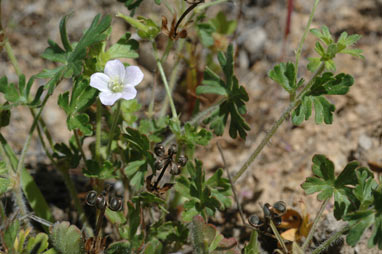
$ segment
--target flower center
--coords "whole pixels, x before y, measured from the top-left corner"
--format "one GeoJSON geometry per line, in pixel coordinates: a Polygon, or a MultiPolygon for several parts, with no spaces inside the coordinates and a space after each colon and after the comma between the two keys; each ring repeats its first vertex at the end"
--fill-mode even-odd
{"type": "Polygon", "coordinates": [[[113,78],[109,81],[108,85],[109,89],[114,93],[118,93],[123,91],[124,86],[123,85],[119,80],[119,78],[113,78]]]}

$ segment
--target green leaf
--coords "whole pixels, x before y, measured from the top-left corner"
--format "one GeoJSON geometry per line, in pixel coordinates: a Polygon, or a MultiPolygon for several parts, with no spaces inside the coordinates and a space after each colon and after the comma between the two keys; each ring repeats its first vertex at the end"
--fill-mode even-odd
{"type": "Polygon", "coordinates": [[[290,93],[295,92],[296,88],[296,79],[295,81],[296,74],[294,64],[290,62],[286,63],[281,63],[277,65],[269,72],[268,76],[273,80],[282,86],[286,91],[290,93]]]}
{"type": "Polygon", "coordinates": [[[223,11],[219,11],[215,18],[211,19],[210,18],[210,22],[214,28],[214,30],[218,33],[228,35],[232,35],[235,30],[237,26],[237,21],[233,20],[227,20],[226,16],[223,11]]]}
{"type": "Polygon", "coordinates": [[[204,47],[209,47],[213,45],[214,43],[214,39],[212,36],[212,35],[215,31],[215,30],[214,26],[208,23],[200,23],[202,24],[197,24],[197,32],[201,42],[204,47]]]}
{"type": "Polygon", "coordinates": [[[11,223],[4,229],[2,242],[7,248],[12,250],[14,245],[15,240],[19,231],[20,231],[20,223],[18,219],[11,221],[11,223]]]}
{"type": "Polygon", "coordinates": [[[159,34],[160,30],[159,26],[152,20],[148,18],[142,17],[135,18],[118,13],[117,16],[123,19],[132,26],[137,29],[137,32],[139,36],[143,39],[149,39],[149,40],[153,39],[159,34]]]}
{"type": "Polygon", "coordinates": [[[196,89],[196,93],[199,94],[216,94],[226,96],[228,95],[226,89],[219,84],[220,83],[212,80],[206,80],[202,82],[203,85],[197,87],[196,89]]]}
{"type": "Polygon", "coordinates": [[[65,15],[60,21],[59,29],[60,31],[61,40],[64,47],[67,52],[68,52],[72,51],[72,47],[68,38],[68,36],[66,30],[66,22],[69,15],[65,15]]]}
{"type": "Polygon", "coordinates": [[[83,169],[83,174],[88,177],[95,177],[99,179],[110,179],[115,178],[116,173],[115,166],[109,161],[104,161],[100,168],[99,164],[96,161],[92,160],[87,160],[86,163],[86,168],[83,169]]]}
{"type": "MultiPolygon", "coordinates": [[[[139,45],[137,41],[133,39],[129,39],[131,35],[131,34],[127,32],[114,44],[104,53],[107,57],[109,61],[109,59],[124,58],[138,58],[138,52],[137,52],[139,45]]],[[[101,56],[101,58],[106,56],[101,56]]]]}
{"type": "Polygon", "coordinates": [[[141,106],[136,99],[131,99],[133,100],[123,100],[121,104],[121,114],[124,121],[130,126],[134,123],[135,123],[137,119],[136,112],[138,112],[141,108],[141,106]]]}
{"type": "Polygon", "coordinates": [[[51,227],[50,232],[50,239],[53,247],[57,252],[59,254],[64,254],[68,253],[75,254],[81,254],[85,253],[84,248],[84,242],[82,238],[81,232],[76,226],[68,224],[70,222],[60,222],[62,223],[57,222],[51,227]]]}
{"type": "Polygon", "coordinates": [[[68,129],[71,130],[78,129],[86,136],[91,136],[93,132],[92,127],[92,126],[89,121],[89,116],[85,113],[80,113],[82,114],[71,115],[67,120],[68,129]]]}
{"type": "Polygon", "coordinates": [[[125,217],[121,211],[113,211],[108,208],[105,211],[105,217],[113,224],[118,224],[116,225],[125,224],[127,221],[125,217]]]}
{"type": "Polygon", "coordinates": [[[110,244],[108,248],[107,248],[105,253],[108,254],[116,254],[127,253],[131,253],[131,246],[130,242],[126,241],[118,241],[110,244]]]}
{"type": "Polygon", "coordinates": [[[251,233],[250,239],[248,243],[249,244],[244,247],[244,254],[257,254],[261,253],[259,251],[258,232],[255,230],[254,229],[251,233]]]}
{"type": "MultiPolygon", "coordinates": [[[[27,244],[25,248],[28,254],[29,253],[35,253],[39,254],[46,250],[48,248],[49,244],[48,239],[49,239],[47,234],[43,233],[39,233],[34,237],[30,237],[27,244]]],[[[53,251],[53,249],[50,249],[50,251],[53,251]]]]}
{"type": "Polygon", "coordinates": [[[245,104],[249,99],[248,95],[244,87],[239,85],[238,81],[233,72],[233,47],[231,44],[227,49],[226,55],[219,51],[218,55],[218,59],[225,76],[225,81],[219,78],[218,75],[207,68],[205,74],[203,83],[216,86],[219,84],[223,89],[218,89],[218,93],[222,94],[224,88],[226,96],[225,100],[219,105],[219,114],[212,114],[207,122],[214,123],[213,128],[216,134],[222,133],[222,127],[221,123],[226,124],[230,115],[231,119],[229,129],[229,133],[232,138],[236,138],[238,133],[241,138],[245,139],[246,133],[250,128],[243,117],[246,112],[246,108],[245,104]],[[213,121],[215,117],[219,117],[218,121],[213,121]]]}
{"type": "Polygon", "coordinates": [[[335,110],[335,106],[327,101],[323,96],[316,96],[318,97],[313,97],[313,102],[315,109],[315,120],[316,124],[319,124],[323,122],[323,121],[327,124],[331,124],[333,121],[333,113],[335,110]]]}
{"type": "Polygon", "coordinates": [[[349,221],[351,228],[348,234],[347,233],[346,241],[349,245],[354,247],[357,244],[361,237],[364,231],[372,225],[374,221],[374,215],[372,211],[368,210],[363,210],[365,211],[360,211],[347,215],[344,219],[349,221]]]}
{"type": "MultiPolygon", "coordinates": [[[[50,209],[45,199],[30,173],[22,166],[21,175],[21,187],[26,198],[37,216],[42,218],[51,222],[53,221],[53,217],[51,213],[50,209]]],[[[10,160],[11,167],[15,169],[17,166],[18,161],[16,155],[0,132],[0,142],[3,149],[8,156],[10,160]]]]}
{"type": "Polygon", "coordinates": [[[308,57],[309,62],[307,66],[308,70],[312,72],[315,72],[319,67],[321,63],[321,59],[318,57],[308,57]]]}
{"type": "Polygon", "coordinates": [[[312,97],[310,96],[304,96],[302,100],[302,102],[292,113],[292,121],[294,125],[300,125],[304,120],[308,120],[310,118],[312,110],[312,97]]]}
{"type": "Polygon", "coordinates": [[[1,106],[0,109],[0,128],[5,127],[9,125],[11,115],[11,111],[7,109],[1,109],[1,106]]]}
{"type": "Polygon", "coordinates": [[[10,185],[10,180],[8,178],[4,178],[0,177],[0,196],[2,196],[8,189],[9,183],[10,185]]]}

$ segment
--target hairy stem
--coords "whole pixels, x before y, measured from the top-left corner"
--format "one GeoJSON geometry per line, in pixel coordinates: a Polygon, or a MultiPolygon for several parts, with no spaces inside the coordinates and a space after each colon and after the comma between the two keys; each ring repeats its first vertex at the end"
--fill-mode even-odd
{"type": "Polygon", "coordinates": [[[118,121],[121,109],[121,102],[120,99],[117,103],[117,107],[114,112],[113,115],[113,120],[111,128],[109,135],[107,149],[107,159],[109,159],[111,155],[111,148],[113,136],[114,131],[117,126],[118,121]]]}
{"type": "Polygon", "coordinates": [[[16,59],[12,48],[7,38],[5,38],[4,46],[5,50],[6,51],[9,58],[18,76],[22,74],[21,70],[18,63],[16,59]]]}
{"type": "Polygon", "coordinates": [[[273,232],[276,237],[276,238],[280,244],[284,252],[285,253],[287,254],[288,252],[288,250],[286,246],[284,241],[278,231],[272,219],[268,220],[270,221],[269,223],[271,228],[273,232]]]}
{"type": "Polygon", "coordinates": [[[248,168],[257,157],[263,149],[268,143],[277,130],[285,120],[289,117],[291,113],[302,101],[303,96],[311,89],[314,80],[317,76],[321,74],[324,69],[324,64],[322,63],[318,69],[314,74],[304,89],[300,93],[295,100],[291,102],[287,109],[283,112],[281,116],[273,125],[267,134],[242,166],[238,172],[233,178],[234,183],[248,168]]]}
{"type": "MultiPolygon", "coordinates": [[[[176,62],[172,68],[172,71],[170,75],[169,86],[171,94],[172,93],[175,87],[178,76],[180,69],[181,65],[180,64],[181,60],[179,56],[176,62]]],[[[168,109],[169,99],[169,97],[166,97],[163,103],[159,116],[161,117],[165,115],[168,109]]],[[[183,48],[185,40],[179,40],[178,48],[177,50],[177,54],[181,54],[180,53],[183,48]]]]}
{"type": "Polygon", "coordinates": [[[306,249],[309,245],[312,238],[315,230],[318,224],[319,219],[320,219],[323,212],[326,207],[327,204],[329,200],[329,198],[328,198],[324,200],[324,201],[321,205],[320,209],[314,220],[313,224],[305,241],[302,246],[302,250],[306,250],[306,249]]]}
{"type": "Polygon", "coordinates": [[[97,101],[96,103],[97,107],[96,116],[96,133],[95,152],[95,156],[97,163],[98,161],[99,167],[101,164],[100,150],[101,148],[101,124],[102,110],[102,106],[100,101],[97,97],[97,101]]]}
{"type": "Polygon", "coordinates": [[[319,2],[319,0],[315,0],[312,10],[310,14],[308,22],[306,26],[302,37],[297,50],[296,53],[295,70],[296,76],[295,76],[297,79],[298,71],[298,67],[299,61],[301,54],[303,45],[307,35],[309,31],[310,26],[312,22],[316,8],[319,2]]]}
{"type": "Polygon", "coordinates": [[[217,1],[213,1],[201,4],[196,8],[196,12],[199,12],[204,9],[214,5],[220,4],[226,2],[230,1],[228,0],[215,0],[217,1]]]}
{"type": "Polygon", "coordinates": [[[34,120],[31,127],[26,140],[23,147],[20,158],[19,159],[16,170],[17,174],[21,175],[21,170],[23,166],[25,157],[30,144],[33,133],[38,124],[38,120],[50,96],[51,95],[47,94],[44,99],[38,112],[35,119],[34,120]]]}
{"type": "MultiPolygon", "coordinates": [[[[325,250],[335,241],[339,238],[351,228],[347,225],[340,230],[341,231],[336,232],[330,236],[331,237],[324,242],[311,253],[313,254],[318,254],[325,250]]],[[[359,224],[357,223],[352,226],[359,224]]]]}
{"type": "Polygon", "coordinates": [[[73,131],[76,143],[80,152],[80,153],[85,165],[87,160],[83,149],[82,146],[80,138],[78,134],[78,132],[76,129],[74,130],[73,131]]]}
{"type": "Polygon", "coordinates": [[[154,41],[152,44],[154,52],[155,60],[156,58],[157,67],[161,76],[163,83],[165,87],[166,92],[169,99],[171,109],[172,113],[172,118],[178,122],[179,122],[179,120],[173,100],[170,88],[169,87],[167,79],[165,74],[163,68],[160,58],[159,58],[157,50],[154,41]]]}

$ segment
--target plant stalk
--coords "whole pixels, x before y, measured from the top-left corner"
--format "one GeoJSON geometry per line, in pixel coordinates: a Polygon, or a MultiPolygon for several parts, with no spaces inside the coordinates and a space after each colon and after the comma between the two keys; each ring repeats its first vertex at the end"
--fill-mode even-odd
{"type": "Polygon", "coordinates": [[[296,53],[295,70],[295,80],[297,80],[298,71],[298,67],[300,56],[301,56],[302,48],[312,22],[316,8],[319,2],[319,0],[315,0],[312,10],[310,14],[308,22],[306,26],[302,37],[297,50],[296,53]]]}
{"type": "MultiPolygon", "coordinates": [[[[328,239],[324,242],[311,253],[313,254],[318,254],[325,250],[335,241],[350,229],[349,225],[346,225],[339,231],[331,235],[329,239],[328,239]]],[[[352,226],[359,224],[357,223],[352,226]]]]}
{"type": "Polygon", "coordinates": [[[324,69],[324,63],[322,63],[318,69],[314,74],[308,83],[294,101],[290,103],[287,109],[283,112],[281,116],[273,125],[270,130],[267,134],[242,166],[238,172],[233,178],[233,182],[236,182],[238,179],[248,168],[257,157],[265,146],[267,145],[271,138],[284,121],[289,117],[291,113],[302,101],[303,96],[310,90],[314,82],[313,82],[316,77],[321,74],[324,69]]]}
{"type": "Polygon", "coordinates": [[[288,252],[288,250],[286,246],[284,241],[278,231],[272,219],[269,220],[270,224],[269,222],[271,228],[273,232],[276,237],[276,238],[280,244],[285,254],[289,253],[288,252]]]}
{"type": "Polygon", "coordinates": [[[98,161],[99,166],[101,166],[101,159],[100,155],[101,143],[101,124],[102,110],[102,106],[100,101],[97,97],[97,101],[96,103],[97,107],[96,118],[96,133],[95,152],[95,156],[97,163],[98,161]]]}
{"type": "Polygon", "coordinates": [[[319,219],[320,219],[323,212],[326,207],[327,204],[329,200],[329,198],[325,199],[320,208],[320,209],[315,218],[312,226],[306,239],[301,248],[302,248],[303,251],[305,251],[307,247],[308,247],[310,242],[313,237],[314,232],[318,224],[319,219]]]}
{"type": "Polygon", "coordinates": [[[107,149],[107,159],[109,159],[111,155],[111,148],[113,136],[113,134],[117,125],[121,109],[121,102],[120,99],[117,103],[117,107],[113,114],[113,120],[111,128],[109,135],[107,149]]]}
{"type": "Polygon", "coordinates": [[[158,57],[158,53],[155,45],[154,42],[152,44],[156,61],[158,70],[160,74],[168,96],[172,113],[172,118],[178,122],[179,124],[179,120],[173,100],[170,88],[169,87],[167,79],[165,74],[163,68],[160,58],[158,57]]]}

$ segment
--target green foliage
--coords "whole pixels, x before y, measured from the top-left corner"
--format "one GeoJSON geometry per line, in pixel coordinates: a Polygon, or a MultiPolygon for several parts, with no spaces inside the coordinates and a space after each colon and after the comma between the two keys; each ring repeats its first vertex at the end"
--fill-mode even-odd
{"type": "MultiPolygon", "coordinates": [[[[8,104],[1,105],[0,110],[8,110],[13,107],[21,105],[25,105],[32,108],[38,107],[41,103],[40,98],[42,94],[43,90],[43,86],[39,87],[33,99],[30,93],[33,84],[35,79],[34,77],[30,78],[26,85],[25,75],[20,75],[18,85],[12,83],[8,83],[8,79],[4,76],[5,77],[0,78],[0,93],[4,93],[5,99],[10,103],[8,104]]],[[[7,117],[5,116],[7,115],[2,116],[2,123],[3,121],[3,117],[7,117]]],[[[6,114],[6,111],[1,111],[3,112],[6,114]]],[[[6,123],[7,121],[3,122],[6,123]]],[[[8,121],[9,123],[9,118],[8,121]]]]}
{"type": "Polygon", "coordinates": [[[331,124],[333,121],[333,113],[335,110],[335,106],[328,101],[323,95],[343,95],[347,93],[354,82],[353,77],[347,74],[342,73],[335,76],[330,72],[326,72],[314,79],[313,84],[310,90],[302,97],[302,101],[300,105],[293,111],[292,116],[292,122],[296,125],[300,125],[304,120],[308,120],[310,118],[312,111],[312,106],[314,106],[315,112],[315,120],[316,124],[321,124],[319,123],[325,122],[325,124],[331,124]]]}
{"type": "Polygon", "coordinates": [[[214,43],[214,39],[212,35],[215,31],[215,29],[213,25],[208,23],[202,23],[197,25],[197,32],[203,46],[205,47],[209,47],[213,45],[214,43]]]}
{"type": "Polygon", "coordinates": [[[64,110],[67,115],[67,125],[69,130],[73,130],[77,129],[81,131],[84,135],[89,136],[93,133],[92,127],[89,121],[89,116],[83,112],[86,109],[95,102],[97,94],[97,90],[89,86],[88,80],[80,79],[74,83],[72,92],[69,101],[69,92],[64,92],[66,93],[60,95],[58,99],[58,105],[64,110]]]}
{"type": "Polygon", "coordinates": [[[129,126],[133,125],[137,120],[136,112],[138,112],[141,108],[141,106],[136,99],[131,99],[133,100],[123,100],[121,103],[121,114],[123,119],[127,124],[129,126]]]}
{"type": "Polygon", "coordinates": [[[341,33],[339,39],[335,42],[329,30],[326,26],[322,26],[321,31],[318,29],[312,29],[309,31],[321,41],[316,41],[315,50],[321,57],[308,58],[309,60],[308,69],[313,72],[316,71],[321,62],[325,62],[325,68],[328,70],[335,70],[335,65],[333,59],[337,53],[349,54],[357,57],[364,58],[362,55],[362,50],[358,49],[353,49],[349,48],[357,42],[361,37],[360,35],[356,34],[348,36],[346,32],[341,33]],[[322,43],[328,47],[325,49],[322,43]]]}
{"type": "Polygon", "coordinates": [[[166,130],[169,124],[169,118],[170,117],[167,116],[156,119],[142,119],[139,123],[139,131],[142,133],[146,133],[148,138],[150,142],[154,143],[158,143],[162,141],[163,139],[162,133],[166,130]]]}
{"type": "Polygon", "coordinates": [[[137,29],[137,32],[139,36],[143,39],[147,39],[151,40],[155,38],[159,33],[160,32],[160,28],[154,21],[149,18],[141,17],[135,18],[124,15],[118,12],[117,16],[123,19],[132,26],[137,29]]]}
{"type": "Polygon", "coordinates": [[[1,238],[2,242],[2,245],[7,248],[12,250],[14,247],[14,243],[16,239],[17,235],[20,230],[20,223],[18,219],[10,221],[8,225],[5,224],[5,229],[1,230],[3,231],[3,237],[1,238]]]}
{"type": "Polygon", "coordinates": [[[248,243],[249,244],[244,247],[244,254],[257,254],[261,253],[259,251],[258,232],[255,230],[253,230],[251,234],[250,239],[248,243]]]}
{"type": "Polygon", "coordinates": [[[281,63],[277,65],[269,72],[268,76],[273,80],[279,84],[290,94],[295,92],[297,88],[296,79],[296,73],[295,66],[290,62],[286,63],[281,63]]]}
{"type": "Polygon", "coordinates": [[[14,243],[14,253],[21,254],[31,254],[29,253],[38,254],[55,254],[56,252],[52,249],[47,249],[49,244],[48,241],[48,235],[44,233],[40,233],[38,234],[34,237],[28,237],[30,233],[31,229],[26,229],[28,230],[23,230],[19,231],[14,243]]]}
{"type": "Polygon", "coordinates": [[[221,34],[230,35],[234,32],[237,26],[237,21],[235,20],[227,20],[226,16],[221,10],[216,16],[215,18],[211,19],[210,20],[210,24],[212,24],[215,29],[216,32],[221,34]]]}
{"type": "Polygon", "coordinates": [[[131,184],[135,190],[139,190],[143,187],[144,183],[144,177],[149,165],[153,168],[154,158],[150,150],[150,142],[147,136],[139,131],[138,129],[127,127],[123,135],[123,139],[126,141],[126,145],[127,149],[123,152],[124,160],[128,162],[124,170],[125,174],[129,179],[131,184]]]}
{"type": "Polygon", "coordinates": [[[308,195],[319,191],[317,198],[322,201],[331,198],[334,194],[334,215],[338,220],[341,219],[349,222],[349,226],[350,230],[347,234],[347,243],[354,247],[366,229],[373,226],[373,231],[372,236],[369,240],[368,245],[370,247],[377,245],[379,249],[382,249],[382,240],[380,236],[382,232],[381,228],[382,216],[382,208],[381,204],[382,198],[382,187],[375,182],[374,175],[366,167],[359,167],[359,162],[350,162],[336,178],[334,174],[334,163],[322,155],[314,155],[312,170],[315,176],[307,178],[302,187],[308,195]]]}
{"type": "MultiPolygon", "coordinates": [[[[56,42],[49,40],[49,46],[41,56],[45,59],[63,64],[52,70],[45,70],[39,73],[36,77],[43,78],[49,78],[50,80],[45,86],[49,94],[52,94],[54,89],[58,82],[64,77],[69,77],[73,75],[75,77],[79,76],[83,68],[82,64],[85,59],[87,53],[86,50],[98,43],[100,43],[106,39],[108,35],[111,22],[111,16],[106,16],[101,19],[101,15],[97,15],[93,20],[89,28],[85,32],[81,38],[77,43],[70,43],[66,31],[66,20],[68,16],[63,17],[60,23],[60,29],[61,41],[64,46],[63,50],[56,42]]],[[[84,121],[84,116],[81,116],[81,121],[84,121]]]]}
{"type": "Polygon", "coordinates": [[[7,191],[10,184],[9,174],[8,170],[4,161],[0,161],[0,196],[4,194],[7,191]]]}
{"type": "Polygon", "coordinates": [[[202,168],[202,163],[195,159],[195,166],[189,161],[186,166],[190,177],[180,176],[177,181],[175,188],[187,201],[184,204],[184,211],[182,215],[183,220],[188,221],[192,220],[193,217],[198,214],[202,214],[206,216],[213,216],[216,210],[230,207],[231,203],[230,195],[232,193],[228,179],[222,177],[223,172],[222,169],[218,169],[207,181],[205,178],[205,174],[202,168]]]}
{"type": "Polygon", "coordinates": [[[60,222],[62,223],[57,222],[51,227],[49,237],[52,245],[55,251],[59,254],[64,254],[68,253],[75,254],[81,254],[85,253],[84,250],[84,246],[82,237],[81,232],[75,225],[71,225],[67,222],[60,222]]]}
{"type": "Polygon", "coordinates": [[[231,119],[229,129],[229,133],[232,138],[236,138],[238,133],[242,139],[246,139],[247,131],[251,129],[242,116],[247,112],[245,104],[249,99],[248,95],[244,87],[239,85],[238,81],[233,71],[234,66],[233,57],[233,46],[230,44],[225,55],[220,51],[218,55],[218,59],[225,76],[225,82],[218,75],[208,68],[207,67],[204,75],[203,86],[198,86],[196,90],[197,94],[212,93],[225,96],[224,100],[219,107],[219,112],[210,116],[210,118],[206,119],[205,123],[210,124],[210,128],[213,128],[215,135],[223,135],[223,126],[226,125],[229,115],[231,119]]]}
{"type": "Polygon", "coordinates": [[[193,217],[191,225],[191,233],[193,248],[196,253],[207,253],[216,254],[220,253],[231,254],[237,254],[241,253],[237,247],[237,243],[234,238],[230,238],[226,239],[222,234],[217,231],[216,227],[210,224],[205,223],[204,219],[199,215],[193,217]]]}
{"type": "MultiPolygon", "coordinates": [[[[130,14],[132,16],[134,16],[136,10],[140,5],[143,1],[144,0],[118,0],[118,2],[124,3],[127,9],[131,11],[130,14]]],[[[158,5],[162,4],[161,3],[161,0],[154,0],[154,2],[158,5]]]]}

